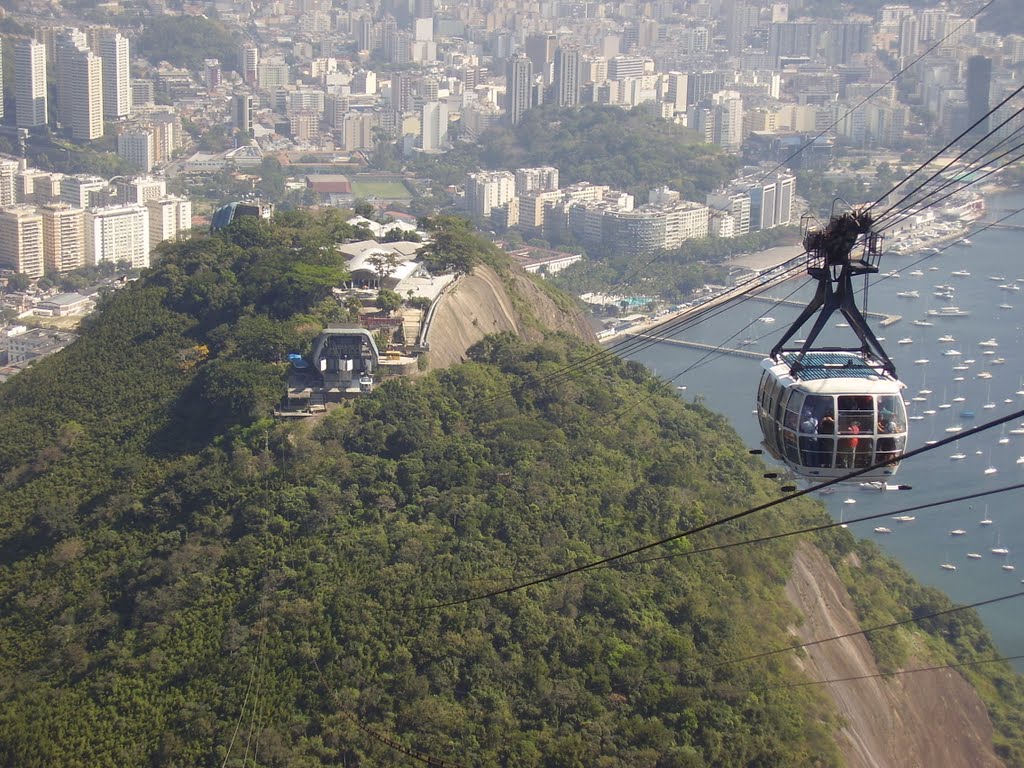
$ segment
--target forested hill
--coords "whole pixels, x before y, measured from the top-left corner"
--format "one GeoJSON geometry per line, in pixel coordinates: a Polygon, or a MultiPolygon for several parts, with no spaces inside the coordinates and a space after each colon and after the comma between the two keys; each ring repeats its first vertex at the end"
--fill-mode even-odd
{"type": "MultiPolygon", "coordinates": [[[[398,765],[409,759],[386,742],[464,766],[839,766],[833,733],[839,722],[820,687],[784,687],[802,679],[785,655],[744,663],[723,663],[789,643],[799,617],[782,596],[795,539],[683,557],[693,547],[794,528],[825,519],[814,503],[793,503],[657,553],[678,556],[635,567],[602,569],[488,600],[438,610],[434,605],[640,544],[767,500],[779,493],[722,418],[665,390],[640,365],[594,356],[594,349],[562,335],[529,345],[505,335],[479,343],[467,363],[411,381],[392,381],[313,424],[285,425],[262,418],[281,381],[281,352],[303,342],[331,312],[326,292],[342,268],[324,243],[346,234],[337,219],[294,216],[272,225],[256,222],[169,249],[159,267],[106,302],[79,342],[0,388],[0,766],[257,766],[398,765]],[[571,361],[578,364],[572,377],[552,377],[571,361]]],[[[857,560],[856,604],[873,624],[948,605],[939,593],[918,587],[872,548],[839,531],[818,541],[835,563],[857,560]]],[[[873,639],[882,664],[892,670],[912,655],[946,662],[995,654],[976,615],[960,613],[873,639]]],[[[1001,665],[964,670],[987,697],[1006,764],[1023,764],[1020,680],[1001,665]]]]}

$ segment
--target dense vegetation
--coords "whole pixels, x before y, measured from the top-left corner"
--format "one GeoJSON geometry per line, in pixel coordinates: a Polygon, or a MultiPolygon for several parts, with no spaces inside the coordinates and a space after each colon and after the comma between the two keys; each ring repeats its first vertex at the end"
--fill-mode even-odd
{"type": "Polygon", "coordinates": [[[737,160],[713,146],[701,142],[697,133],[650,114],[639,108],[626,113],[619,107],[586,105],[578,109],[548,105],[528,111],[519,125],[494,127],[476,143],[460,143],[442,157],[422,158],[413,164],[417,174],[444,184],[463,184],[467,173],[483,168],[511,170],[523,167],[553,165],[559,168],[561,186],[582,181],[609,185],[636,195],[639,202],[646,202],[648,190],[664,185],[680,191],[686,199],[696,199],[728,179],[736,168],[737,160]]]}
{"type": "Polygon", "coordinates": [[[226,69],[234,69],[237,65],[237,49],[240,43],[238,34],[219,21],[202,16],[185,15],[181,16],[152,16],[146,18],[143,30],[135,42],[137,53],[154,63],[166,61],[175,66],[196,70],[200,69],[207,58],[218,58],[226,69]]]}
{"type": "MultiPolygon", "coordinates": [[[[667,550],[679,557],[632,568],[603,569],[501,597],[440,610],[430,606],[662,537],[778,494],[723,419],[666,391],[641,366],[612,358],[580,367],[575,377],[553,380],[549,374],[592,356],[593,350],[562,336],[529,346],[507,336],[485,339],[464,365],[412,381],[395,381],[313,423],[286,425],[263,418],[281,386],[282,354],[307,342],[332,311],[329,288],[342,272],[329,242],[352,235],[338,217],[289,214],[274,222],[242,221],[219,235],[167,247],[157,269],[107,299],[79,342],[0,388],[0,764],[206,766],[253,764],[267,766],[392,765],[403,758],[366,730],[463,765],[568,766],[838,765],[833,718],[818,689],[772,687],[799,678],[784,656],[741,665],[717,663],[788,643],[786,628],[798,620],[781,595],[793,540],[682,558],[695,545],[761,534],[824,519],[813,503],[796,503],[667,550]]],[[[449,236],[434,256],[446,262],[489,255],[458,223],[441,219],[432,225],[449,236]]],[[[940,599],[933,590],[908,590],[897,603],[874,576],[862,589],[882,595],[875,610],[903,615],[940,599]]],[[[964,658],[991,650],[986,634],[966,616],[954,645],[935,648],[964,658]]],[[[1020,682],[1004,668],[987,667],[977,673],[1019,712],[1020,682]]],[[[1020,725],[1009,715],[999,721],[1007,753],[1020,755],[1020,725]]],[[[835,562],[842,563],[854,540],[843,531],[823,540],[835,562]]]]}
{"type": "Polygon", "coordinates": [[[794,227],[782,227],[774,229],[759,231],[733,238],[709,238],[685,242],[681,247],[652,256],[630,256],[614,254],[598,259],[588,258],[553,275],[553,282],[565,290],[577,295],[590,291],[602,291],[613,285],[617,293],[640,294],[671,301],[684,300],[696,290],[708,284],[721,284],[727,278],[727,270],[721,263],[730,257],[762,250],[780,245],[790,245],[798,242],[798,229],[794,227]]]}

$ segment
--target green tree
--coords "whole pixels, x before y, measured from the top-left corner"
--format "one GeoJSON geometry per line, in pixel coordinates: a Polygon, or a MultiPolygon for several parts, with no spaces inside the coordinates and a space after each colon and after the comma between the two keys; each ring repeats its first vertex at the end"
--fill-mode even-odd
{"type": "Polygon", "coordinates": [[[401,307],[403,302],[401,297],[397,292],[387,289],[382,289],[378,292],[376,302],[378,307],[389,316],[401,307]]]}

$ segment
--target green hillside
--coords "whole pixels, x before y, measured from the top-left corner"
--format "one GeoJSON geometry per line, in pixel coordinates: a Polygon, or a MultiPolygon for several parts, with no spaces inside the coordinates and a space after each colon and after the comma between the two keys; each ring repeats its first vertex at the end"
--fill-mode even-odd
{"type": "MultiPolygon", "coordinates": [[[[792,642],[785,629],[799,620],[782,595],[795,539],[584,574],[489,600],[439,610],[433,605],[612,553],[768,500],[779,493],[722,418],[674,396],[639,365],[614,359],[582,366],[575,377],[537,380],[595,352],[563,335],[532,346],[506,336],[487,339],[464,365],[411,381],[395,381],[313,423],[285,425],[264,418],[283,386],[284,353],[304,346],[337,311],[327,296],[344,269],[327,243],[352,235],[336,217],[292,214],[270,222],[243,221],[222,234],[173,246],[145,278],[108,298],[79,341],[0,388],[0,766],[241,766],[397,765],[410,760],[385,742],[468,766],[840,766],[832,734],[838,723],[820,688],[782,688],[799,677],[785,655],[737,665],[720,663],[792,642]]],[[[870,545],[860,545],[855,599],[871,620],[899,618],[949,603],[938,592],[918,587],[870,545]]],[[[1022,764],[1021,681],[1001,664],[970,673],[990,703],[1002,755],[1022,764]]],[[[795,528],[826,519],[818,506],[803,499],[667,550],[681,555],[698,545],[795,528]]],[[[993,656],[991,642],[975,616],[968,612],[927,627],[929,648],[946,660],[993,656]]],[[[899,664],[909,631],[875,640],[884,662],[899,664]]],[[[841,530],[820,542],[837,564],[856,546],[841,530]]],[[[447,240],[486,250],[463,231],[447,240]]]]}

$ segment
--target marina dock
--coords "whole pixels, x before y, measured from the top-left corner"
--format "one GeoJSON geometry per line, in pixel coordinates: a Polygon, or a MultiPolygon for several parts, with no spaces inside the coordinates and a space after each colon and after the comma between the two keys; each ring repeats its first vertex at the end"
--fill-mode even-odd
{"type": "MultiPolygon", "coordinates": [[[[758,295],[751,295],[746,298],[778,305],[783,305],[801,308],[807,303],[788,299],[777,299],[770,297],[758,295]]],[[[901,320],[903,316],[894,314],[890,315],[882,313],[872,312],[865,312],[864,315],[869,318],[877,320],[881,326],[887,327],[901,320]]]]}

